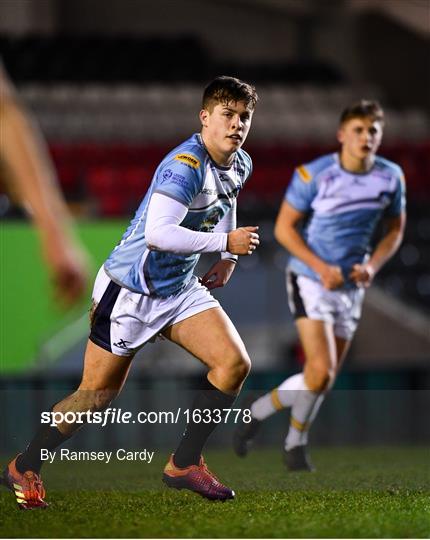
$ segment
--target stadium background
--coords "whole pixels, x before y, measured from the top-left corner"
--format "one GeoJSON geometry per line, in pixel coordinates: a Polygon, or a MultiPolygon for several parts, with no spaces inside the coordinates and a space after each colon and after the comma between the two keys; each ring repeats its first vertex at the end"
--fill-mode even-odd
{"type": "MultiPolygon", "coordinates": [[[[260,99],[246,148],[254,160],[254,174],[239,200],[239,223],[259,223],[263,246],[251,259],[242,258],[227,288],[216,293],[243,337],[254,363],[245,389],[264,392],[301,367],[302,358],[286,303],[283,273],[287,254],[274,242],[272,228],[285,187],[295,166],[336,148],[335,135],[339,113],[346,104],[363,96],[379,99],[386,110],[387,124],[381,154],[401,164],[407,177],[409,219],[404,242],[398,254],[379,275],[367,298],[362,323],[341,377],[314,426],[311,440],[318,445],[355,444],[421,444],[430,442],[428,417],[430,377],[430,119],[428,54],[429,8],[428,1],[314,0],[171,1],[95,0],[3,0],[0,4],[0,47],[2,59],[26,106],[34,113],[47,139],[61,185],[77,221],[77,231],[94,259],[94,272],[117,243],[164,153],[199,128],[197,115],[203,84],[218,74],[232,74],[256,84],[260,99]]],[[[78,383],[87,331],[87,302],[65,315],[53,301],[33,229],[7,193],[0,194],[2,221],[0,403],[3,411],[0,453],[13,453],[26,442],[40,413],[78,383]]],[[[195,360],[166,342],[147,346],[135,360],[128,384],[115,406],[131,410],[167,410],[186,405],[203,372],[195,360]]],[[[162,447],[171,445],[182,428],[156,428],[83,431],[73,442],[73,448],[117,447],[122,440],[137,448],[150,441],[162,447]]],[[[260,442],[280,444],[288,421],[285,415],[273,420],[260,442]]],[[[227,444],[231,428],[216,432],[212,444],[227,444]]],[[[202,272],[211,263],[207,256],[201,262],[202,272]]]]}

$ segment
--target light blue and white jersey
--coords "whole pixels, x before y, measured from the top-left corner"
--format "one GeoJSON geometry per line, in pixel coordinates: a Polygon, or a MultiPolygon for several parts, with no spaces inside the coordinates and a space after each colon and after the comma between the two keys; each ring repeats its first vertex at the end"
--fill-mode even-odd
{"type": "MultiPolygon", "coordinates": [[[[312,251],[328,264],[341,266],[346,287],[356,286],[348,277],[354,264],[363,262],[369,250],[372,236],[378,223],[382,216],[393,217],[398,216],[405,209],[405,186],[403,173],[400,166],[376,155],[374,166],[368,173],[361,174],[349,172],[342,168],[338,154],[334,153],[319,158],[297,168],[286,191],[285,200],[297,210],[308,214],[308,219],[303,231],[303,237],[312,251]]],[[[289,269],[295,273],[319,280],[317,274],[301,260],[292,256],[289,262],[289,269]]]]}
{"type": "Polygon", "coordinates": [[[252,162],[248,154],[241,149],[236,153],[233,163],[229,168],[216,165],[207,152],[199,134],[194,135],[170,152],[163,160],[156,170],[149,188],[135,215],[118,246],[111,253],[104,266],[106,272],[113,281],[122,286],[145,295],[166,297],[182,290],[190,280],[199,258],[199,254],[188,255],[149,250],[145,238],[145,229],[148,206],[152,193],[159,193],[175,199],[188,207],[188,212],[180,226],[195,231],[211,233],[219,221],[226,215],[252,171],[252,162]]]}

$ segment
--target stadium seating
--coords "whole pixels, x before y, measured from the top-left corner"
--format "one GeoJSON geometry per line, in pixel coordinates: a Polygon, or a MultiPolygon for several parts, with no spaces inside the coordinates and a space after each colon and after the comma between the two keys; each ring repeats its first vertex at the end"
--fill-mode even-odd
{"type": "Polygon", "coordinates": [[[180,35],[176,37],[156,37],[107,36],[27,35],[23,37],[5,35],[0,37],[0,47],[4,61],[14,80],[21,82],[35,81],[58,82],[72,81],[77,82],[88,81],[107,82],[130,81],[144,83],[160,81],[169,83],[179,81],[203,82],[220,73],[239,73],[242,78],[260,82],[277,81],[282,83],[315,82],[326,84],[342,81],[343,77],[339,70],[323,61],[303,62],[293,61],[281,64],[253,64],[245,66],[221,63],[211,55],[203,42],[194,36],[180,35]],[[179,60],[177,52],[181,51],[179,60]]]}
{"type": "MultiPolygon", "coordinates": [[[[75,201],[78,196],[96,199],[105,192],[115,193],[119,196],[136,200],[144,193],[160,160],[172,147],[167,145],[143,145],[81,143],[83,144],[54,144],[50,146],[62,186],[67,196],[75,201]]],[[[254,195],[264,204],[277,204],[296,166],[326,152],[334,151],[335,146],[309,145],[277,145],[255,146],[251,145],[247,148],[253,157],[254,171],[243,197],[254,195]]],[[[384,146],[382,154],[398,162],[403,167],[407,180],[409,201],[423,202],[430,199],[430,193],[426,179],[430,177],[430,143],[410,144],[384,146]]]]}
{"type": "MultiPolygon", "coordinates": [[[[175,143],[199,128],[197,113],[200,105],[201,95],[201,86],[188,83],[162,84],[155,81],[144,85],[116,83],[110,86],[95,83],[42,85],[38,83],[26,84],[20,87],[20,94],[29,109],[35,113],[47,138],[52,141],[67,142],[90,141],[94,142],[155,143],[175,143]]],[[[257,86],[260,98],[249,142],[318,144],[333,141],[338,119],[340,107],[363,96],[375,97],[385,101],[379,90],[372,87],[331,86],[327,87],[307,85],[288,86],[271,83],[257,86]]],[[[430,137],[429,116],[418,110],[393,111],[388,106],[386,110],[387,122],[385,140],[393,143],[397,141],[420,141],[430,137]]]]}

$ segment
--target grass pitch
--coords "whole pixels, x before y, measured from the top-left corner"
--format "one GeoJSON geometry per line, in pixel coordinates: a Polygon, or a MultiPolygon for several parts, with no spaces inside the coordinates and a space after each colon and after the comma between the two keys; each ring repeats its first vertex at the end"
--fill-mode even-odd
{"type": "Polygon", "coordinates": [[[151,464],[115,462],[108,464],[96,463],[56,463],[46,466],[43,472],[51,506],[45,511],[18,511],[12,493],[0,489],[0,536],[15,538],[121,537],[182,538],[216,537],[237,538],[324,538],[331,537],[426,538],[430,536],[430,451],[426,448],[337,448],[313,450],[312,457],[318,469],[316,473],[286,473],[278,450],[260,450],[253,452],[245,459],[236,458],[231,451],[207,452],[208,465],[226,483],[236,490],[236,500],[223,503],[207,501],[192,493],[164,488],[159,478],[168,456],[159,451],[151,464]]]}

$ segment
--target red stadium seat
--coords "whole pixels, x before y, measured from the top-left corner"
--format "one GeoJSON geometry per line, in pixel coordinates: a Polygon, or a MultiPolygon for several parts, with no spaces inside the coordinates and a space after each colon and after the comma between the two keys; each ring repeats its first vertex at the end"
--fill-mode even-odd
{"type": "Polygon", "coordinates": [[[132,166],[123,169],[121,173],[123,186],[130,198],[137,200],[142,199],[150,184],[152,178],[152,174],[148,168],[136,166],[132,166]]]}
{"type": "Polygon", "coordinates": [[[127,206],[125,197],[121,193],[112,193],[104,194],[98,199],[97,204],[99,213],[103,216],[108,217],[120,217],[126,215],[127,211],[127,206]]]}
{"type": "MultiPolygon", "coordinates": [[[[104,215],[119,215],[122,207],[126,213],[136,208],[146,191],[158,164],[171,149],[163,145],[128,145],[124,143],[112,144],[81,143],[77,144],[54,144],[50,148],[66,198],[74,198],[88,194],[93,201],[104,200],[99,206],[104,215]]],[[[300,164],[310,161],[319,155],[334,151],[333,147],[323,148],[319,145],[277,144],[262,146],[251,146],[247,149],[253,158],[254,172],[240,199],[254,207],[267,204],[278,205],[289,182],[295,168],[300,164]]],[[[415,144],[393,144],[385,146],[381,149],[381,155],[399,163],[405,171],[409,200],[428,200],[430,196],[427,180],[430,176],[430,142],[422,142],[415,144]]]]}
{"type": "Polygon", "coordinates": [[[120,190],[120,174],[118,170],[110,167],[104,166],[93,167],[89,169],[86,176],[87,180],[87,186],[91,195],[100,196],[107,193],[111,194],[120,190]]]}

